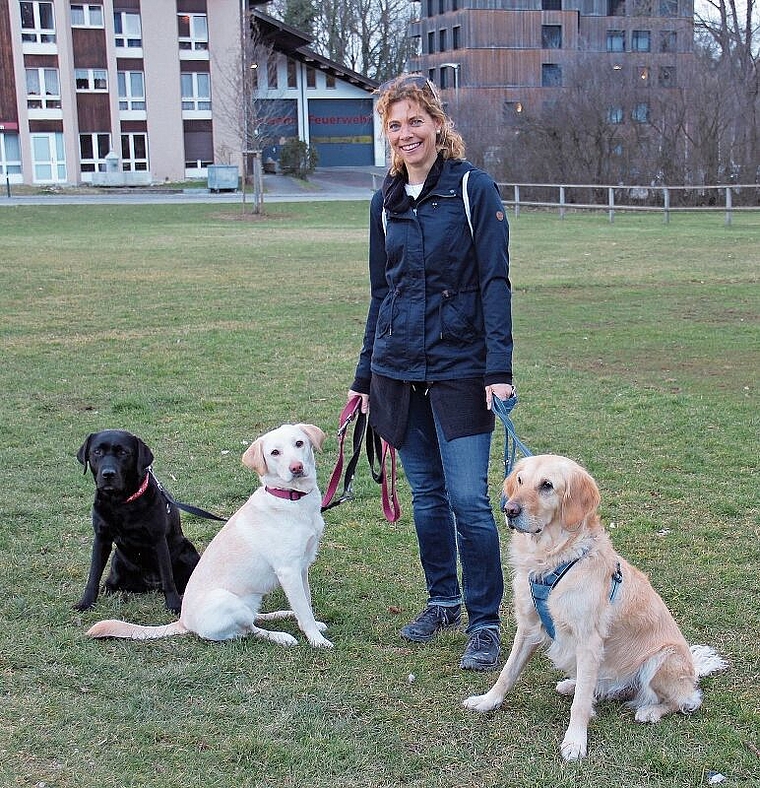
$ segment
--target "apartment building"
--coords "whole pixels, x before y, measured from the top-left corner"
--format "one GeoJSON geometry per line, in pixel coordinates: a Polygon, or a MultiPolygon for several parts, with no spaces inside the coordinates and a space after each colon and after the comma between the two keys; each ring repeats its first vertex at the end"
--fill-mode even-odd
{"type": "MultiPolygon", "coordinates": [[[[119,171],[128,186],[205,176],[209,163],[234,163],[242,167],[244,143],[239,126],[244,36],[249,35],[248,12],[258,15],[271,47],[267,62],[258,64],[258,82],[250,98],[279,103],[277,112],[262,115],[279,118],[278,142],[292,135],[317,145],[322,163],[381,164],[385,156],[374,123],[372,91],[377,84],[312,53],[309,39],[256,11],[257,0],[95,0],[89,3],[66,0],[0,0],[0,178],[3,183],[66,184],[98,181],[99,173],[119,171]]],[[[276,158],[277,146],[271,144],[268,154],[276,158]]]]}
{"type": "Polygon", "coordinates": [[[667,99],[667,92],[685,86],[693,64],[693,0],[474,0],[417,0],[420,4],[419,20],[412,24],[410,32],[417,45],[417,56],[411,60],[409,69],[425,73],[443,89],[464,95],[477,93],[502,107],[505,120],[513,113],[561,99],[562,91],[571,78],[577,80],[582,73],[609,74],[610,84],[635,88],[636,98],[631,107],[610,106],[610,122],[629,120],[647,120],[654,94],[667,99]]]}

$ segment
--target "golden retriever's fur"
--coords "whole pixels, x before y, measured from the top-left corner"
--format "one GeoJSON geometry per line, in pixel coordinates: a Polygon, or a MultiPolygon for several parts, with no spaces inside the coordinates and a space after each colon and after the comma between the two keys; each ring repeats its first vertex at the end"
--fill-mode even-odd
{"type": "Polygon", "coordinates": [[[575,760],[586,756],[588,727],[596,697],[612,697],[627,700],[639,722],[656,722],[667,713],[695,711],[701,703],[698,677],[725,667],[724,661],[708,646],[688,646],[670,612],[645,575],[616,553],[596,511],[601,500],[595,480],[571,459],[553,455],[540,455],[522,459],[504,482],[504,513],[513,532],[510,549],[517,630],[510,656],[493,688],[486,694],[465,699],[464,706],[484,713],[498,707],[538,645],[548,645],[548,657],[569,677],[557,684],[557,692],[573,697],[569,724],[560,749],[565,760],[575,760]],[[559,565],[578,559],[551,591],[547,605],[556,630],[552,641],[533,604],[529,578],[549,574],[559,565]],[[622,580],[616,588],[612,578],[619,569],[622,580]]]}

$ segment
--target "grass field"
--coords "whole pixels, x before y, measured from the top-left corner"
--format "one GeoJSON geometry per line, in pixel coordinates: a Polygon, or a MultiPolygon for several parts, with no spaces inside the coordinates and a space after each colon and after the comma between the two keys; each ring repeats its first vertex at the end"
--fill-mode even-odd
{"type": "MultiPolygon", "coordinates": [[[[335,460],[335,428],[358,353],[366,304],[366,203],[269,204],[265,218],[243,219],[234,206],[6,207],[0,209],[1,457],[0,539],[0,786],[50,788],[322,787],[565,786],[682,788],[705,785],[711,771],[723,773],[728,786],[760,786],[760,713],[758,453],[758,370],[760,366],[760,215],[741,214],[728,229],[719,214],[673,217],[619,215],[612,226],[601,216],[524,213],[511,223],[517,380],[521,401],[513,416],[521,437],[534,451],[567,454],[590,468],[602,491],[602,515],[620,552],[649,574],[691,642],[711,643],[731,662],[728,671],[704,680],[705,702],[697,713],[642,727],[617,703],[601,703],[590,730],[588,759],[564,766],[557,751],[569,714],[568,701],[553,692],[558,677],[543,654],[535,659],[500,711],[481,717],[460,707],[465,696],[486,690],[494,678],[457,669],[465,637],[453,632],[422,648],[401,642],[397,630],[425,601],[406,487],[401,482],[404,516],[393,526],[382,520],[378,489],[361,466],[356,500],[327,513],[323,548],[311,574],[316,608],[337,648],[330,652],[245,641],[214,645],[191,637],[145,643],[88,641],[83,634],[93,621],[115,616],[145,623],[167,622],[162,596],[102,596],[93,612],[74,612],[88,572],[93,486],[74,456],[87,433],[110,426],[139,433],[156,452],[155,472],[178,499],[229,516],[258,483],[240,463],[241,452],[260,433],[285,421],[313,421],[331,434],[318,465],[323,487],[335,460]]],[[[185,515],[184,530],[201,550],[215,534],[216,524],[185,515]]],[[[503,434],[496,432],[493,449],[494,503],[500,486],[503,434]]],[[[507,647],[515,625],[504,599],[503,637],[507,647]]]]}

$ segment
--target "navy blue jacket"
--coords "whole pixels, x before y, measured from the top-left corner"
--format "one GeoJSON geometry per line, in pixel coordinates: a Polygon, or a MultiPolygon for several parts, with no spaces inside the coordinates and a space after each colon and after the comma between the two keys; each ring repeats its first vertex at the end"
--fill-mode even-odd
{"type": "Polygon", "coordinates": [[[461,160],[445,160],[437,182],[424,190],[414,209],[408,201],[399,210],[385,209],[385,227],[382,189],[373,196],[370,207],[369,266],[371,297],[362,349],[356,371],[355,389],[367,391],[372,373],[398,380],[430,382],[482,377],[483,385],[512,382],[512,335],[507,222],[498,189],[488,174],[461,160]],[[471,234],[462,199],[462,175],[470,169],[468,189],[473,229],[471,234]]]}

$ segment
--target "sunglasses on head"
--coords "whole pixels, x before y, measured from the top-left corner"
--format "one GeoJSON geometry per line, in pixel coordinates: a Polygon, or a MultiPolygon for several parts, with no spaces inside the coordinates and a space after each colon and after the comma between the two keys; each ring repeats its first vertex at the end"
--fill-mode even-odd
{"type": "Polygon", "coordinates": [[[390,90],[402,90],[406,87],[411,86],[424,90],[426,89],[435,97],[437,97],[437,91],[435,86],[431,80],[420,74],[412,74],[396,77],[381,84],[377,90],[380,95],[390,90]]]}

